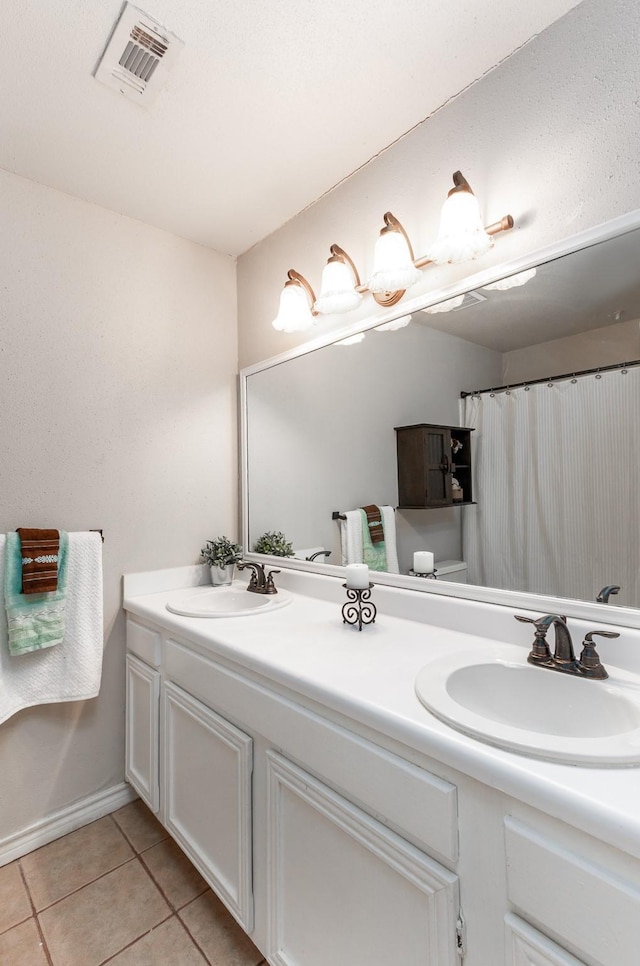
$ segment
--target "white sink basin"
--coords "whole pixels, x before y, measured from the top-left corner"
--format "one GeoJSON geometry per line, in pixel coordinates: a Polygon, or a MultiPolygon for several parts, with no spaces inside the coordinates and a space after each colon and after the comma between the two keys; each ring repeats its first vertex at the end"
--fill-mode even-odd
{"type": "Polygon", "coordinates": [[[242,617],[272,612],[290,603],[292,597],[285,591],[280,591],[275,595],[261,595],[247,591],[244,585],[229,585],[218,587],[198,587],[179,592],[166,604],[167,610],[175,614],[194,617],[217,618],[242,617]]]}
{"type": "Polygon", "coordinates": [[[499,644],[469,652],[458,652],[433,661],[419,672],[415,686],[418,699],[436,716],[454,728],[482,741],[530,756],[579,764],[602,765],[640,765],[640,677],[610,666],[607,681],[590,680],[533,666],[526,662],[527,650],[514,645],[499,644]]]}

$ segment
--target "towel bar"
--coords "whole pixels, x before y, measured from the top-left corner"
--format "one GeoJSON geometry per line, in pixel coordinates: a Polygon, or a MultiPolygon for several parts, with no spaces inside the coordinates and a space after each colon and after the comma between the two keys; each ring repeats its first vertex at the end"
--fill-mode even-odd
{"type": "Polygon", "coordinates": [[[345,514],[340,513],[339,511],[333,511],[332,514],[332,520],[345,520],[347,519],[345,514]]]}
{"type": "Polygon", "coordinates": [[[103,531],[104,530],[95,528],[96,529],[90,529],[89,533],[90,532],[98,532],[100,535],[102,543],[104,543],[104,536],[103,531]]]}

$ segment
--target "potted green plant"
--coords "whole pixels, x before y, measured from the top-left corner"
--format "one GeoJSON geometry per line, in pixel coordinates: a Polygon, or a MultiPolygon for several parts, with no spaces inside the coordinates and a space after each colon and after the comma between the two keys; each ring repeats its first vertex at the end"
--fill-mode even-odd
{"type": "Polygon", "coordinates": [[[254,547],[254,551],[257,553],[269,554],[282,557],[292,557],[294,554],[292,543],[286,539],[284,533],[277,531],[267,531],[259,538],[254,547]]]}
{"type": "Polygon", "coordinates": [[[232,583],[235,564],[241,560],[243,552],[242,547],[225,536],[221,536],[212,540],[208,540],[201,550],[201,555],[205,563],[209,566],[212,585],[227,585],[232,583]]]}

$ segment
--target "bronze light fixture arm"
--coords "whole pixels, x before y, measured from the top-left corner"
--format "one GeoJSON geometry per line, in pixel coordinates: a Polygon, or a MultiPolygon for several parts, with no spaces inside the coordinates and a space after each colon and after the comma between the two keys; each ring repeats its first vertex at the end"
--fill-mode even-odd
{"type": "Polygon", "coordinates": [[[315,294],[311,286],[305,277],[293,269],[290,269],[287,274],[287,280],[285,283],[285,287],[293,285],[299,285],[304,289],[310,301],[310,310],[312,315],[316,316],[319,314],[313,307],[316,300],[315,294]]]}

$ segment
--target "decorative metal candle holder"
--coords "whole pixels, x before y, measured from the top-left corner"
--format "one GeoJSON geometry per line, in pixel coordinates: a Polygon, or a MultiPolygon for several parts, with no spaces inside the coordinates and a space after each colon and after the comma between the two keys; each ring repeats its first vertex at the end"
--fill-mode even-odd
{"type": "Polygon", "coordinates": [[[344,605],[342,609],[343,623],[347,623],[353,625],[357,624],[360,632],[364,624],[370,624],[375,622],[377,610],[374,604],[370,601],[371,593],[374,584],[370,583],[368,588],[360,589],[349,588],[346,583],[342,585],[346,590],[349,600],[344,605]]]}
{"type": "Polygon", "coordinates": [[[437,579],[437,570],[434,568],[433,572],[429,573],[416,572],[410,568],[409,572],[409,576],[414,576],[425,579],[437,579]]]}

